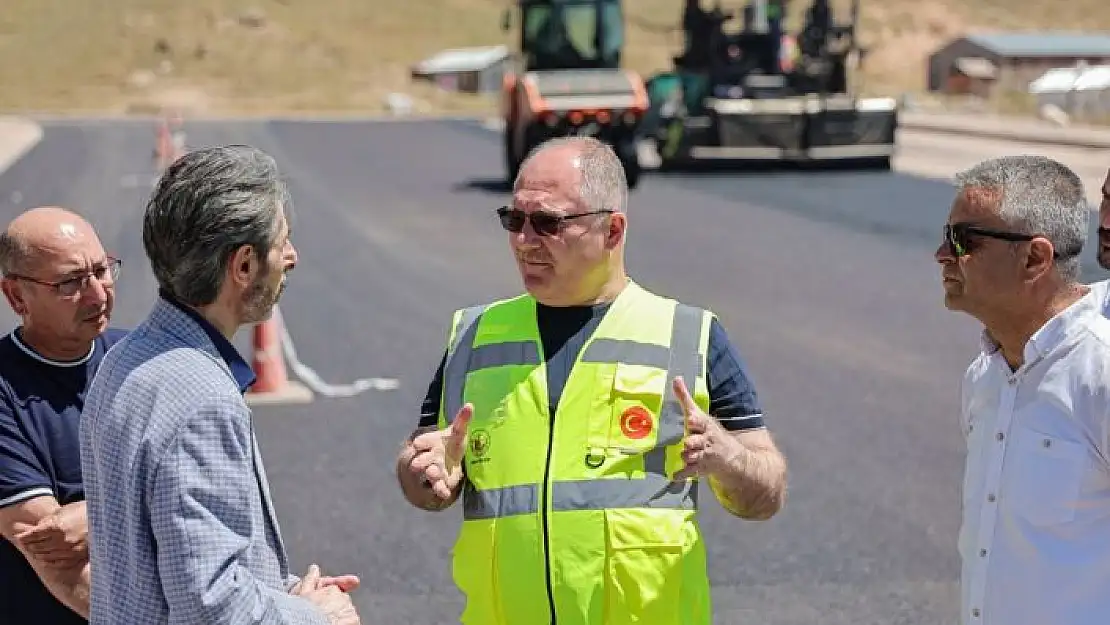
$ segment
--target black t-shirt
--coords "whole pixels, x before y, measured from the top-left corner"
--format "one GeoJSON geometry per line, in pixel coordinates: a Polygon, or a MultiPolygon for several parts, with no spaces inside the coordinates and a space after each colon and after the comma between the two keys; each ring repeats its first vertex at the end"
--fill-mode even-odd
{"type": "MultiPolygon", "coordinates": [[[[76,362],[57,362],[40,356],[20,341],[16,333],[0,338],[0,509],[39,496],[53,496],[61,506],[84,500],[78,435],[79,421],[87,387],[108,348],[126,334],[124,330],[109,329],[99,337],[86,357],[76,362]]],[[[0,538],[0,622],[6,625],[79,625],[87,622],[55,598],[46,588],[20,551],[4,538],[0,538]]]]}
{"type": "MultiPolygon", "coordinates": [[[[736,431],[759,428],[764,426],[762,410],[753,384],[738,352],[731,342],[723,328],[715,318],[710,327],[707,382],[710,400],[710,414],[716,418],[726,430],[736,431]]],[[[579,352],[588,340],[609,308],[609,304],[590,306],[552,307],[537,303],[537,321],[547,365],[550,414],[554,415],[563,389],[579,352]]],[[[442,380],[446,357],[445,351],[422,405],[419,426],[425,427],[437,425],[442,388],[442,380]]]]}

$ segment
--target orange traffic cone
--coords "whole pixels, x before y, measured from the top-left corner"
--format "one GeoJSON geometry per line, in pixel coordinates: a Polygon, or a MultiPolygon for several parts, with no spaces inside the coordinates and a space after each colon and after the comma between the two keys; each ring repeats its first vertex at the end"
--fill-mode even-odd
{"type": "Polygon", "coordinates": [[[155,158],[159,169],[163,170],[182,156],[186,152],[185,141],[185,133],[183,127],[183,118],[179,112],[173,112],[162,117],[158,124],[155,152],[155,158]]]}
{"type": "Polygon", "coordinates": [[[254,326],[253,331],[253,354],[252,365],[256,378],[255,382],[246,394],[248,404],[301,403],[310,402],[313,398],[311,391],[303,385],[289,379],[282,350],[282,330],[280,317],[275,308],[275,313],[268,319],[254,326]]]}
{"type": "Polygon", "coordinates": [[[175,111],[169,115],[165,123],[168,131],[168,137],[171,157],[170,164],[185,155],[186,148],[186,141],[183,117],[179,111],[175,111]]]}
{"type": "Polygon", "coordinates": [[[158,169],[161,170],[165,169],[173,160],[173,148],[172,137],[167,122],[164,118],[158,125],[157,131],[155,151],[155,157],[158,169]]]}

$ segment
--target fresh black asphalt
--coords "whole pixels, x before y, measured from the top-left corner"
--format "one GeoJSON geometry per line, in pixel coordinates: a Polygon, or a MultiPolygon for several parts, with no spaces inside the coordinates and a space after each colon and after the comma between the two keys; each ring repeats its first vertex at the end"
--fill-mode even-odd
{"type": "MultiPolygon", "coordinates": [[[[896,173],[767,171],[652,175],[631,196],[628,269],[646,287],[717,311],[750,367],[773,431],[791,463],[790,495],[786,510],[768,523],[735,520],[704,496],[703,515],[718,623],[778,625],[933,625],[956,622],[958,560],[955,552],[962,457],[958,418],[958,381],[977,348],[977,324],[944,308],[933,252],[952,196],[946,183],[896,173]]],[[[301,359],[332,384],[372,376],[398,378],[400,388],[294,406],[259,407],[256,420],[284,534],[298,572],[317,561],[328,573],[358,573],[363,580],[354,597],[368,625],[457,624],[461,603],[450,577],[450,548],[460,519],[457,510],[436,514],[416,511],[402,500],[392,471],[399,444],[416,422],[419,403],[441,351],[451,310],[519,292],[520,284],[492,210],[504,202],[498,136],[475,122],[193,122],[187,126],[190,146],[247,142],[273,153],[291,181],[295,201],[294,240],[302,260],[280,305],[301,359]]],[[[0,219],[37,204],[62,204],[88,214],[109,250],[124,259],[114,323],[128,328],[142,320],[155,295],[141,246],[140,217],[153,177],[154,124],[135,121],[51,121],[42,142],[0,178],[0,219]]],[[[6,329],[15,321],[6,308],[0,319],[6,329]]],[[[1102,278],[1088,257],[1088,279],[1102,278]]],[[[245,331],[237,344],[250,349],[245,331]]]]}

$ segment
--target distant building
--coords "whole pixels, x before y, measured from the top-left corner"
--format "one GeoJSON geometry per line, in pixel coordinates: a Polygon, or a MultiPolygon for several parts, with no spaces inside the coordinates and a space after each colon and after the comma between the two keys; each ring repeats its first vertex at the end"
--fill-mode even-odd
{"type": "Polygon", "coordinates": [[[413,78],[433,82],[446,90],[473,93],[490,93],[500,90],[506,70],[511,64],[512,59],[506,46],[466,48],[445,50],[415,65],[411,72],[413,78]]]}
{"type": "Polygon", "coordinates": [[[1083,66],[1051,69],[1029,85],[1029,90],[1036,98],[1039,107],[1050,106],[1058,108],[1077,120],[1104,118],[1110,114],[1110,64],[1099,66],[1083,66]]]}
{"type": "Polygon", "coordinates": [[[1081,62],[1096,65],[1110,63],[1110,34],[1097,33],[1047,32],[1001,32],[969,35],[952,41],[932,54],[929,59],[927,83],[929,91],[953,94],[968,94],[988,97],[993,90],[1014,91],[1026,91],[1030,83],[1052,68],[1074,66],[1081,62]]]}

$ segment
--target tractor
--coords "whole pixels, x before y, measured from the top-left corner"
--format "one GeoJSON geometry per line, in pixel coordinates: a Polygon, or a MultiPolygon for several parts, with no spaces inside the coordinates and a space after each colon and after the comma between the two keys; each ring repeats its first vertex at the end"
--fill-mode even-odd
{"type": "MultiPolygon", "coordinates": [[[[518,0],[515,6],[519,33],[516,67],[506,73],[503,84],[502,105],[505,168],[509,184],[514,184],[522,163],[534,148],[552,138],[571,136],[590,136],[611,145],[621,162],[629,187],[634,188],[639,181],[641,169],[636,147],[637,129],[650,104],[641,76],[621,67],[624,21],[621,0],[518,0]]],[[[502,30],[510,32],[514,10],[507,9],[503,15],[502,30]]]]}
{"type": "Polygon", "coordinates": [[[795,36],[784,32],[785,0],[750,0],[741,13],[742,27],[731,33],[723,26],[736,17],[735,12],[724,12],[719,3],[711,10],[703,10],[697,0],[687,0],[683,26],[686,33],[686,50],[674,59],[674,70],[653,76],[647,83],[652,107],[640,130],[645,139],[656,144],[662,170],[698,160],[810,162],[853,161],[870,168],[889,169],[896,145],[898,106],[894,98],[861,98],[853,91],[852,75],[860,67],[863,51],[857,43],[859,0],[853,0],[850,21],[837,24],[828,0],[811,0],[803,26],[795,36]]]}

